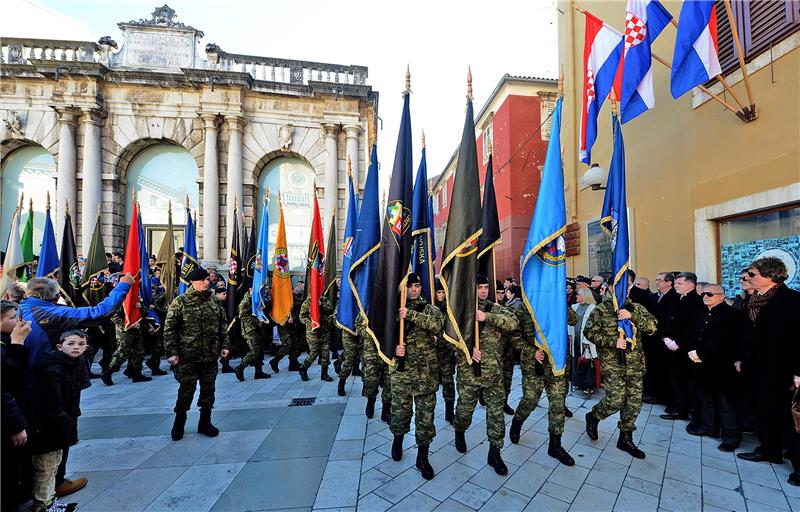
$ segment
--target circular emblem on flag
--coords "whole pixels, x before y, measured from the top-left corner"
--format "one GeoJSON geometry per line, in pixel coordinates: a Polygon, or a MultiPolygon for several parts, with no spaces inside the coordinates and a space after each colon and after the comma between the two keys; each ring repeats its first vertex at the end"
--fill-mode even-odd
{"type": "Polygon", "coordinates": [[[289,264],[288,253],[286,248],[281,247],[276,249],[275,256],[274,273],[279,277],[285,278],[289,276],[289,264]]]}
{"type": "Polygon", "coordinates": [[[262,266],[262,257],[261,250],[259,249],[256,254],[255,259],[255,267],[254,267],[256,271],[261,271],[263,267],[262,266]]]}
{"type": "Polygon", "coordinates": [[[401,236],[407,231],[410,226],[411,218],[410,210],[404,206],[402,202],[398,200],[396,200],[387,205],[386,220],[394,234],[401,236]]]}
{"type": "Polygon", "coordinates": [[[566,246],[564,236],[559,236],[541,248],[536,254],[537,258],[545,264],[551,266],[566,265],[566,246]]]}
{"type": "Polygon", "coordinates": [[[80,277],[80,272],[78,262],[75,262],[70,266],[69,271],[68,280],[71,285],[75,288],[79,287],[80,277]]]}

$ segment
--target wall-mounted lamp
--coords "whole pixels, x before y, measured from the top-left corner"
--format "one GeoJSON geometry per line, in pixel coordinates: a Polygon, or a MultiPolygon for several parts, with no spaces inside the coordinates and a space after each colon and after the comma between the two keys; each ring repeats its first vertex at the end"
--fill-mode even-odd
{"type": "Polygon", "coordinates": [[[590,167],[584,174],[581,179],[582,187],[591,187],[592,191],[605,190],[605,186],[608,176],[608,170],[605,169],[599,166],[599,164],[593,163],[590,167]]]}

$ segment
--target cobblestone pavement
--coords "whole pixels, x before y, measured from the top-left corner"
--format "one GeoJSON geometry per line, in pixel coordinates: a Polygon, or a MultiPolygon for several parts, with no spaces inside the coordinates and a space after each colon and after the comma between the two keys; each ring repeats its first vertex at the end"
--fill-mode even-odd
{"type": "MultiPolygon", "coordinates": [[[[177,384],[171,376],[157,377],[150,383],[131,384],[121,373],[115,374],[117,384],[109,388],[96,379],[83,396],[79,434],[81,442],[71,450],[67,474],[89,477],[88,487],[68,498],[79,503],[82,511],[150,511],[351,510],[368,511],[401,510],[597,510],[674,511],[787,510],[800,511],[800,489],[786,483],[791,466],[747,462],[717,450],[718,440],[689,436],[684,429],[686,423],[661,420],[662,407],[644,405],[634,437],[648,457],[637,461],[615,447],[616,419],[610,418],[600,424],[600,439],[594,442],[585,437],[583,415],[598,398],[575,393],[567,398],[575,417],[567,420],[562,442],[577,462],[574,467],[561,466],[547,455],[546,398],[526,423],[518,446],[507,440],[503,453],[510,474],[500,478],[486,463],[485,409],[479,406],[466,437],[470,450],[462,455],[454,449],[452,427],[444,421],[441,396],[437,408],[437,435],[431,446],[431,462],[438,475],[431,481],[424,481],[414,466],[416,450],[412,433],[406,437],[403,461],[395,462],[390,459],[391,433],[379,419],[366,420],[360,380],[350,378],[347,397],[336,396],[336,382],[321,382],[317,365],[309,371],[311,381],[302,383],[297,372],[287,372],[285,359],[280,373],[267,380],[252,380],[252,369],[246,370],[247,382],[239,383],[231,373],[217,376],[217,406],[212,417],[222,434],[212,439],[195,433],[197,410],[190,412],[185,439],[174,443],[169,436],[177,384]],[[316,397],[314,405],[289,407],[292,398],[316,397]]],[[[515,406],[521,393],[518,369],[510,401],[515,406]]],[[[746,435],[741,451],[754,447],[756,439],[746,435]]]]}

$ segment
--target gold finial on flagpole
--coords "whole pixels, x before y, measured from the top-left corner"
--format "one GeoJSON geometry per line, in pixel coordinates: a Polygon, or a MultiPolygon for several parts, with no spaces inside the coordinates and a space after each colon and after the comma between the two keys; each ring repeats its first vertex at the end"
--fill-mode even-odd
{"type": "Polygon", "coordinates": [[[132,197],[133,201],[135,204],[138,203],[137,198],[137,194],[135,189],[133,189],[132,192],[132,197]]]}
{"type": "Polygon", "coordinates": [[[69,215],[70,214],[69,205],[68,199],[65,199],[65,215],[69,215]]]}
{"type": "Polygon", "coordinates": [[[46,202],[46,209],[49,210],[51,209],[51,204],[50,193],[51,192],[47,191],[46,202]]]}
{"type": "Polygon", "coordinates": [[[29,200],[29,211],[32,211],[33,209],[32,197],[30,197],[29,200]]]}
{"type": "Polygon", "coordinates": [[[421,138],[422,148],[425,148],[426,146],[426,139],[424,130],[423,128],[421,138]]]}
{"type": "Polygon", "coordinates": [[[235,192],[234,197],[234,205],[233,203],[234,213],[237,209],[237,195],[235,192]]]}
{"type": "Polygon", "coordinates": [[[407,69],[405,77],[405,89],[404,94],[408,94],[411,92],[410,85],[411,83],[410,66],[411,65],[407,64],[407,69]]]}
{"type": "Polygon", "coordinates": [[[352,165],[350,156],[348,154],[347,163],[347,169],[348,177],[351,178],[352,178],[352,165]]]}
{"type": "Polygon", "coordinates": [[[470,102],[473,98],[473,89],[472,84],[473,80],[471,70],[471,66],[468,65],[467,86],[467,97],[470,102]]]}
{"type": "Polygon", "coordinates": [[[617,99],[615,91],[613,87],[612,86],[609,96],[611,104],[611,108],[612,112],[613,115],[617,115],[617,99]]]}
{"type": "Polygon", "coordinates": [[[489,149],[489,155],[492,155],[493,153],[493,143],[490,142],[489,149]]]}
{"type": "Polygon", "coordinates": [[[21,192],[20,195],[19,203],[18,207],[20,211],[23,209],[24,201],[24,192],[21,192]]]}
{"type": "Polygon", "coordinates": [[[187,210],[191,209],[190,208],[189,197],[188,191],[185,196],[185,205],[187,210]]]}
{"type": "Polygon", "coordinates": [[[263,202],[265,205],[268,204],[269,200],[270,192],[271,192],[271,188],[269,186],[266,188],[266,192],[265,195],[263,199],[263,202]]]}
{"type": "Polygon", "coordinates": [[[99,202],[96,209],[96,214],[98,218],[101,216],[101,205],[99,202]]]}
{"type": "Polygon", "coordinates": [[[563,65],[560,66],[560,67],[558,83],[557,96],[559,97],[563,96],[564,86],[564,76],[563,65]]]}
{"type": "Polygon", "coordinates": [[[168,200],[168,213],[170,216],[172,212],[171,207],[171,200],[168,200]]]}

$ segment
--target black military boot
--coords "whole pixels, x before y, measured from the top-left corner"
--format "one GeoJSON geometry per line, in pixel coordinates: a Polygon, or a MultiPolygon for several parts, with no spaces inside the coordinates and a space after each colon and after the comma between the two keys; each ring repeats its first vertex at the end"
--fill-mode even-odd
{"type": "Polygon", "coordinates": [[[504,413],[508,415],[513,415],[515,414],[515,410],[506,402],[504,405],[504,413]]]}
{"type": "Polygon", "coordinates": [[[268,379],[272,377],[269,374],[264,372],[262,366],[256,366],[255,368],[255,372],[254,379],[268,379]]]}
{"type": "Polygon", "coordinates": [[[133,383],[143,382],[147,382],[152,381],[152,378],[147,376],[143,375],[140,369],[136,369],[138,370],[132,370],[131,373],[130,377],[131,377],[133,383]]]}
{"type": "Polygon", "coordinates": [[[198,433],[204,434],[209,437],[216,437],[219,433],[219,429],[214,426],[211,422],[211,408],[201,408],[200,413],[200,417],[198,423],[198,433]]]}
{"type": "Polygon", "coordinates": [[[445,420],[452,424],[454,420],[454,410],[455,400],[445,400],[445,420]]]}
{"type": "Polygon", "coordinates": [[[428,459],[429,445],[418,445],[416,464],[417,469],[419,469],[423,478],[427,480],[431,480],[435,475],[434,471],[428,459]]]}
{"type": "Polygon", "coordinates": [[[494,468],[495,472],[499,475],[503,476],[508,474],[508,468],[504,463],[501,456],[499,447],[493,444],[490,444],[489,452],[488,454],[487,463],[494,468]]]}
{"type": "Polygon", "coordinates": [[[569,418],[573,417],[573,413],[572,412],[569,408],[565,406],[565,417],[569,418]]]}
{"type": "Polygon", "coordinates": [[[167,371],[161,370],[160,365],[158,359],[150,359],[146,364],[150,370],[152,376],[160,376],[167,375],[167,371]]]}
{"type": "Polygon", "coordinates": [[[244,365],[240,364],[234,369],[233,370],[237,379],[242,382],[245,381],[244,370],[245,369],[244,365]]]}
{"type": "Polygon", "coordinates": [[[300,363],[299,362],[296,358],[291,358],[290,356],[289,361],[288,371],[299,371],[301,367],[300,363]]]}
{"type": "Polygon", "coordinates": [[[279,373],[279,366],[278,368],[279,359],[275,357],[273,357],[269,362],[270,366],[272,369],[274,373],[279,373]]]}
{"type": "Polygon", "coordinates": [[[630,454],[633,458],[644,459],[647,455],[639,449],[633,441],[632,432],[628,432],[620,431],[620,433],[617,444],[617,448],[630,454]]]}
{"type": "Polygon", "coordinates": [[[226,373],[234,373],[235,369],[231,367],[229,359],[225,358],[220,358],[221,368],[221,373],[225,374],[226,373]]]}
{"type": "Polygon", "coordinates": [[[129,364],[124,371],[123,369],[123,375],[132,379],[133,369],[129,364]]]}
{"type": "Polygon", "coordinates": [[[102,382],[107,385],[110,386],[114,385],[114,383],[112,379],[112,375],[114,372],[114,370],[110,368],[105,370],[104,370],[101,376],[102,382]]]}
{"type": "Polygon", "coordinates": [[[309,381],[309,378],[307,373],[307,369],[303,366],[302,365],[299,369],[299,373],[301,377],[302,381],[309,381]]]}
{"type": "Polygon", "coordinates": [[[346,394],[345,387],[346,383],[346,379],[342,379],[340,378],[338,383],[337,394],[340,396],[345,396],[346,394]]]}
{"type": "Polygon", "coordinates": [[[483,389],[481,388],[479,392],[478,400],[480,405],[482,406],[486,406],[486,402],[484,396],[483,389]]]}
{"type": "Polygon", "coordinates": [[[514,417],[511,424],[509,431],[509,437],[512,443],[517,444],[519,443],[521,435],[521,428],[524,422],[514,417]]]}
{"type": "Polygon", "coordinates": [[[458,452],[463,453],[467,453],[467,447],[465,437],[465,433],[460,431],[455,430],[455,446],[458,452]]]}
{"type": "Polygon", "coordinates": [[[367,397],[367,402],[365,410],[365,414],[368,419],[372,419],[374,415],[374,411],[375,407],[376,397],[367,397]]]}
{"type": "Polygon", "coordinates": [[[391,408],[390,404],[386,403],[384,403],[381,414],[381,421],[387,423],[387,424],[391,422],[391,408]]]}
{"type": "Polygon", "coordinates": [[[599,421],[591,410],[585,414],[586,430],[587,436],[592,440],[598,440],[598,429],[599,421]]]}
{"type": "Polygon", "coordinates": [[[394,435],[394,438],[391,450],[391,456],[394,461],[399,461],[402,459],[403,447],[403,441],[404,435],[394,435]]]}
{"type": "Polygon", "coordinates": [[[342,363],[341,359],[335,359],[333,362],[334,370],[338,376],[341,372],[341,367],[342,363]]]}
{"type": "Polygon", "coordinates": [[[332,382],[333,378],[328,375],[328,367],[327,366],[323,367],[322,366],[321,375],[321,380],[328,382],[332,382]]]}
{"type": "Polygon", "coordinates": [[[187,418],[187,414],[186,411],[179,411],[181,412],[176,412],[176,414],[171,433],[172,440],[177,441],[183,438],[184,434],[184,429],[187,418]]]}
{"type": "Polygon", "coordinates": [[[572,466],[576,463],[569,453],[561,446],[561,434],[550,434],[549,438],[548,455],[558,460],[563,464],[567,466],[572,466]]]}
{"type": "Polygon", "coordinates": [[[352,375],[356,377],[362,377],[363,373],[361,369],[359,364],[355,364],[352,370],[352,375]]]}

